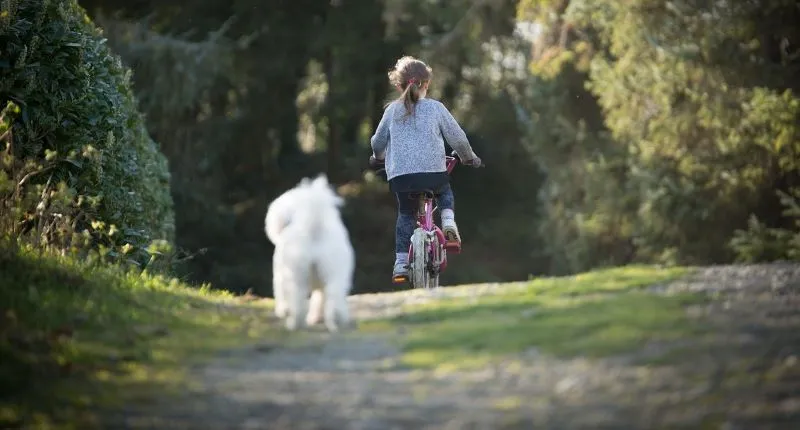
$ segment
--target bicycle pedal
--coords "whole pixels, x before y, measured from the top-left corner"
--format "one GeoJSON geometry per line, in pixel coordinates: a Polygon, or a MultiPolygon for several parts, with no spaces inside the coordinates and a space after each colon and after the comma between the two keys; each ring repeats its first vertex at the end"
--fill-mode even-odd
{"type": "Polygon", "coordinates": [[[459,254],[461,251],[461,243],[457,241],[447,241],[445,244],[445,249],[449,252],[455,254],[459,254]]]}

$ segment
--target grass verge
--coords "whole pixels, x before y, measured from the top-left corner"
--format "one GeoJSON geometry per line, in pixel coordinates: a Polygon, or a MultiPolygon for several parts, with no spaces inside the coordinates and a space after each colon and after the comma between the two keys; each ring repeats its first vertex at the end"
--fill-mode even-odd
{"type": "Polygon", "coordinates": [[[176,280],[141,273],[125,272],[116,267],[98,265],[10,245],[0,244],[0,413],[0,428],[90,428],[97,422],[91,411],[113,408],[131,402],[147,401],[155,397],[190,389],[186,372],[217,350],[246,344],[280,334],[266,323],[267,307],[262,303],[248,303],[228,293],[188,287],[176,280]]]}
{"type": "Polygon", "coordinates": [[[659,295],[643,291],[644,287],[676,279],[687,274],[689,269],[631,266],[621,268],[593,271],[575,276],[539,279],[527,283],[521,288],[510,288],[506,291],[475,298],[457,298],[408,307],[402,315],[394,318],[365,323],[365,328],[380,331],[401,324],[407,329],[402,339],[403,355],[401,363],[412,368],[433,368],[448,370],[479,366],[495,359],[535,348],[541,352],[559,356],[579,356],[596,357],[614,355],[633,350],[650,341],[669,341],[701,333],[702,329],[690,321],[685,312],[686,306],[706,300],[703,296],[690,294],[659,295]]]}

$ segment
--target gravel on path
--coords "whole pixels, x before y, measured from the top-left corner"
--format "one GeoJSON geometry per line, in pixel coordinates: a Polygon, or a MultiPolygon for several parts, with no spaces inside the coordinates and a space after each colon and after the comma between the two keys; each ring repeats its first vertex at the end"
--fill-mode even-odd
{"type": "MultiPolygon", "coordinates": [[[[715,298],[709,303],[686,310],[714,329],[714,335],[695,342],[678,342],[672,345],[644,345],[634,354],[606,359],[557,359],[531,350],[475,371],[438,372],[405,369],[397,363],[399,352],[391,340],[380,335],[357,332],[331,335],[318,330],[309,334],[306,342],[290,345],[263,345],[227,353],[212,364],[196,370],[195,379],[202,388],[180,399],[150,406],[132,406],[109,417],[109,428],[355,430],[428,429],[605,429],[708,428],[732,430],[800,428],[800,264],[777,264],[705,267],[685,279],[648,289],[654,294],[688,291],[707,293],[715,298]],[[653,366],[648,360],[672,351],[675,356],[668,364],[653,366]]],[[[489,284],[441,289],[434,293],[414,291],[353,296],[350,300],[354,315],[360,320],[397,315],[403,305],[456,297],[476,297],[503,289],[524,288],[522,284],[489,284]]]]}

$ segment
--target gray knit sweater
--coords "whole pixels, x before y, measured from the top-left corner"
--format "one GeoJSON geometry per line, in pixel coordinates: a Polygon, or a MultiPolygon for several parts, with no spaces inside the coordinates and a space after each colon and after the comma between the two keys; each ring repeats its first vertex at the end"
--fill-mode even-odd
{"type": "Polygon", "coordinates": [[[446,107],[440,101],[424,98],[418,101],[412,115],[407,115],[402,101],[394,101],[387,107],[371,141],[372,150],[377,159],[386,159],[387,180],[402,175],[415,173],[446,172],[444,138],[462,160],[472,160],[475,155],[464,132],[446,107]]]}

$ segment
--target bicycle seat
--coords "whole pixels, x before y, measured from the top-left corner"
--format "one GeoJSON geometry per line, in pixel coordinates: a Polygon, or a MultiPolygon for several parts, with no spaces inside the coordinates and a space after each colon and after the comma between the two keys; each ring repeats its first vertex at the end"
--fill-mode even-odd
{"type": "Polygon", "coordinates": [[[437,194],[434,190],[430,189],[425,189],[423,190],[418,192],[414,192],[409,194],[409,198],[413,200],[418,199],[419,197],[424,195],[426,197],[431,198],[435,198],[437,194]]]}

